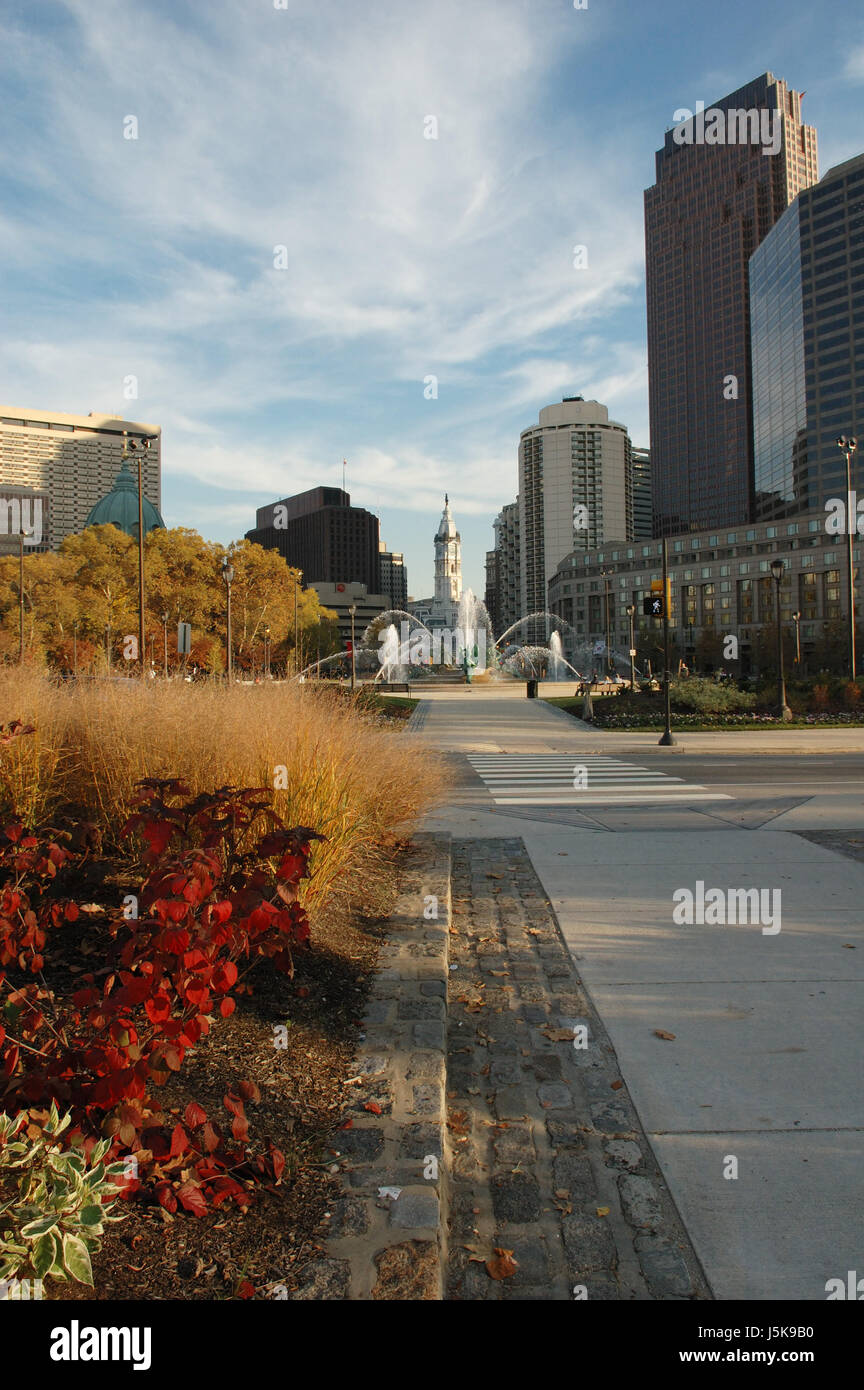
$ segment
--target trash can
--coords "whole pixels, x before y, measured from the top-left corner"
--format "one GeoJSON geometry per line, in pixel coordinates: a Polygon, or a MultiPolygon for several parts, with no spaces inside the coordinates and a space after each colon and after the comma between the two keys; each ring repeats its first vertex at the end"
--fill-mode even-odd
{"type": "Polygon", "coordinates": [[[532,699],[537,697],[538,683],[537,679],[529,679],[527,682],[527,698],[532,699]]]}

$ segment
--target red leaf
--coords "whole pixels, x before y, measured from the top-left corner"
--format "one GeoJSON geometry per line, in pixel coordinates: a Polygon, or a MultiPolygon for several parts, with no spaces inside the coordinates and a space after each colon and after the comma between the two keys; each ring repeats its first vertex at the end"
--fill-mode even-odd
{"type": "Polygon", "coordinates": [[[222,1016],[226,1018],[230,1016],[235,1011],[235,1002],[233,998],[225,997],[220,1001],[219,1010],[222,1016]]]}
{"type": "Polygon", "coordinates": [[[259,1088],[255,1082],[249,1081],[241,1081],[237,1088],[244,1101],[251,1101],[257,1104],[261,1099],[261,1094],[259,1088]]]}
{"type": "Polygon", "coordinates": [[[214,972],[212,980],[212,987],[219,992],[225,992],[235,984],[238,976],[238,970],[236,964],[232,961],[227,961],[218,967],[214,972]]]}
{"type": "Polygon", "coordinates": [[[213,1153],[219,1146],[220,1140],[213,1126],[210,1122],[206,1122],[203,1126],[201,1136],[201,1141],[207,1153],[213,1153]]]}
{"type": "Polygon", "coordinates": [[[280,1150],[271,1145],[270,1153],[273,1166],[274,1176],[277,1182],[281,1177],[285,1167],[285,1160],[284,1156],[280,1150]]]}
{"type": "Polygon", "coordinates": [[[3,1071],[7,1077],[11,1077],[15,1072],[18,1062],[20,1049],[17,1044],[13,1044],[7,1051],[3,1064],[3,1071]]]}
{"type": "Polygon", "coordinates": [[[177,1191],[177,1198],[185,1209],[200,1217],[207,1213],[207,1203],[200,1187],[196,1186],[192,1181],[186,1181],[177,1191]]]}
{"type": "Polygon", "coordinates": [[[145,1001],[145,1010],[152,1023],[159,1023],[170,1017],[171,1009],[171,1003],[169,997],[165,994],[160,992],[145,1001]]]}
{"type": "Polygon", "coordinates": [[[381,1116],[382,1112],[381,1106],[377,1102],[371,1101],[364,1104],[364,1109],[372,1114],[381,1116]]]}
{"type": "Polygon", "coordinates": [[[207,1119],[206,1111],[197,1103],[193,1101],[188,1104],[185,1110],[184,1115],[185,1123],[190,1129],[194,1129],[206,1123],[207,1119]]]}
{"type": "Polygon", "coordinates": [[[194,981],[186,987],[185,994],[187,1000],[198,1008],[202,1008],[209,999],[209,991],[207,985],[200,981],[194,981]]]}
{"type": "Polygon", "coordinates": [[[172,1157],[180,1155],[188,1150],[189,1146],[189,1141],[187,1133],[181,1124],[177,1123],[173,1129],[170,1150],[170,1156],[172,1157]]]}
{"type": "Polygon", "coordinates": [[[65,907],[65,916],[67,921],[73,922],[77,920],[79,916],[79,910],[77,906],[74,902],[68,902],[65,907]]]}
{"type": "Polygon", "coordinates": [[[242,1116],[235,1116],[232,1125],[232,1136],[236,1141],[245,1143],[248,1138],[248,1122],[246,1118],[242,1116]]]}
{"type": "Polygon", "coordinates": [[[172,1213],[176,1212],[177,1208],[177,1200],[169,1184],[167,1183],[159,1183],[156,1189],[157,1200],[166,1210],[172,1213]]]}
{"type": "Polygon", "coordinates": [[[254,1298],[255,1294],[255,1287],[248,1281],[244,1281],[239,1285],[238,1292],[238,1297],[245,1300],[254,1298]]]}

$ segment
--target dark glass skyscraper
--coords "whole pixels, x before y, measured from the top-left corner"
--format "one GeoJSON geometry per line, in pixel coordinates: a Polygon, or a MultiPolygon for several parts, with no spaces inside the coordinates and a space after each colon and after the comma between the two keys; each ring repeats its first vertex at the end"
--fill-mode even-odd
{"type": "Polygon", "coordinates": [[[801,123],[800,95],[770,73],[764,75],[669,130],[656,157],[656,184],[645,192],[650,440],[655,536],[741,523],[750,518],[753,485],[748,260],[798,193],[817,179],[816,130],[801,123]]]}
{"type": "MultiPolygon", "coordinates": [[[[768,520],[794,515],[808,509],[823,509],[827,499],[845,495],[845,460],[836,443],[838,435],[864,436],[864,158],[863,154],[829,171],[819,184],[802,192],[751,258],[750,275],[756,520],[768,520]]],[[[864,460],[859,446],[854,487],[864,485],[864,460]]]]}

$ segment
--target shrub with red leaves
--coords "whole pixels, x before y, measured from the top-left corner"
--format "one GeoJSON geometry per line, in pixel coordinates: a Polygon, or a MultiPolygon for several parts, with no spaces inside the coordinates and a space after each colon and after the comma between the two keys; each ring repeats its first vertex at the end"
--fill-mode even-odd
{"type": "MultiPolygon", "coordinates": [[[[141,1191],[173,1213],[180,1207],[198,1216],[230,1199],[244,1207],[251,1199],[242,1179],[280,1181],[285,1158],[271,1142],[266,1156],[250,1157],[245,1101],[261,1099],[254,1082],[243,1082],[223,1101],[231,1117],[230,1135],[194,1101],[186,1109],[183,1122],[168,1129],[150,1092],[181,1067],[186,1051],[207,1035],[216,1016],[229,1017],[240,980],[263,958],[291,977],[294,972],[292,948],[309,940],[309,925],[298,895],[313,841],[324,838],[306,827],[286,828],[271,809],[268,789],[221,788],[190,800],[182,782],[170,779],[140,782],[139,806],[122,833],[141,837],[148,874],[138,894],[140,917],[130,919],[119,913],[112,924],[115,952],[107,970],[83,975],[70,1000],[58,1001],[41,981],[15,985],[0,971],[0,1106],[14,1113],[26,1109],[34,1125],[52,1101],[74,1113],[69,1139],[91,1149],[99,1133],[114,1139],[113,1156],[130,1155],[126,1196],[141,1191]]],[[[43,843],[17,823],[7,827],[0,845],[0,965],[39,973],[49,928],[77,918],[77,906],[46,895],[55,877],[76,856],[53,843],[43,843]]]]}

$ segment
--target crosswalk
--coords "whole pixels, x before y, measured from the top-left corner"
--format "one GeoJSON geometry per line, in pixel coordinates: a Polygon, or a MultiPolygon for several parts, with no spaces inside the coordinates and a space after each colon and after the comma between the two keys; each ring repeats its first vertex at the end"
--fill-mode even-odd
{"type": "Polygon", "coordinates": [[[626,805],[668,802],[700,802],[730,800],[727,794],[710,791],[700,784],[687,783],[684,779],[604,755],[520,754],[478,754],[468,754],[468,761],[481,778],[497,805],[538,805],[553,806],[626,805]]]}

